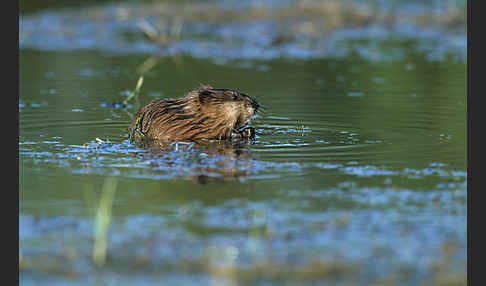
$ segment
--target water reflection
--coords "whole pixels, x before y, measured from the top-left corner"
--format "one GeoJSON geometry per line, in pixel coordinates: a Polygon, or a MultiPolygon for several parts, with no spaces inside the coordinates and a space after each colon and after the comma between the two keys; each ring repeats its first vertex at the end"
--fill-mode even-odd
{"type": "Polygon", "coordinates": [[[197,183],[204,184],[211,182],[220,182],[237,181],[240,177],[249,175],[252,170],[252,157],[248,146],[254,144],[254,139],[239,139],[235,140],[202,140],[191,142],[187,142],[152,140],[137,143],[138,146],[152,151],[144,154],[144,159],[150,160],[150,167],[156,169],[170,168],[174,170],[177,164],[181,168],[189,171],[188,178],[197,183]]]}

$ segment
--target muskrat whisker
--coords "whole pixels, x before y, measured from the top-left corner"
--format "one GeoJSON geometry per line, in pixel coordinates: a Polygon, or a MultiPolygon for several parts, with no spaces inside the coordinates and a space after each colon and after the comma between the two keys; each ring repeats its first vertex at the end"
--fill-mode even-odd
{"type": "Polygon", "coordinates": [[[261,105],[259,105],[259,108],[255,111],[258,113],[263,114],[267,111],[265,107],[261,105]]]}

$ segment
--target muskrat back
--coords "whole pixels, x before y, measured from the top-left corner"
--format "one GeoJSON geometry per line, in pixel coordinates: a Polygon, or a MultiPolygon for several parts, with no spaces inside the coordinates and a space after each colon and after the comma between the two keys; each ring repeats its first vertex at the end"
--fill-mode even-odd
{"type": "Polygon", "coordinates": [[[129,127],[129,133],[133,139],[148,138],[162,140],[188,140],[211,139],[226,139],[231,138],[232,134],[248,124],[259,108],[258,103],[251,97],[236,90],[219,88],[214,88],[208,85],[201,85],[200,87],[189,92],[185,97],[179,98],[157,99],[142,107],[135,115],[129,127]]]}

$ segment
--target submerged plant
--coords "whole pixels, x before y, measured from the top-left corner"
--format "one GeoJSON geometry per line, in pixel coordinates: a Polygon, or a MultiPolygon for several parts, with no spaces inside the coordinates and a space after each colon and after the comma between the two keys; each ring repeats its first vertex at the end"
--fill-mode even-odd
{"type": "Polygon", "coordinates": [[[126,108],[128,106],[128,102],[134,98],[135,97],[139,95],[141,87],[143,84],[143,76],[144,75],[140,76],[137,82],[137,84],[135,88],[129,95],[122,103],[122,107],[126,108]]]}

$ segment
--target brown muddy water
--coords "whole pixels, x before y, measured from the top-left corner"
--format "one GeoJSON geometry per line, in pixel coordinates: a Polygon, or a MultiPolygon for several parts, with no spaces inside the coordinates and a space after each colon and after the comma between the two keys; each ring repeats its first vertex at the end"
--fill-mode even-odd
{"type": "Polygon", "coordinates": [[[177,285],[325,285],[466,285],[466,202],[467,198],[466,141],[466,63],[456,52],[431,50],[431,42],[408,39],[383,42],[370,39],[354,39],[346,43],[358,51],[336,56],[266,57],[262,58],[229,56],[223,61],[206,54],[155,55],[141,51],[117,53],[97,48],[48,48],[29,43],[19,49],[19,248],[21,285],[134,285],[138,284],[177,285]],[[257,136],[253,144],[213,142],[203,146],[184,143],[174,144],[163,150],[144,148],[128,141],[127,128],[133,113],[154,98],[180,96],[201,83],[240,90],[256,98],[265,110],[252,121],[257,136]],[[137,82],[139,68],[149,58],[155,65],[145,74],[140,96],[125,109],[116,104],[126,98],[137,82]]]}

